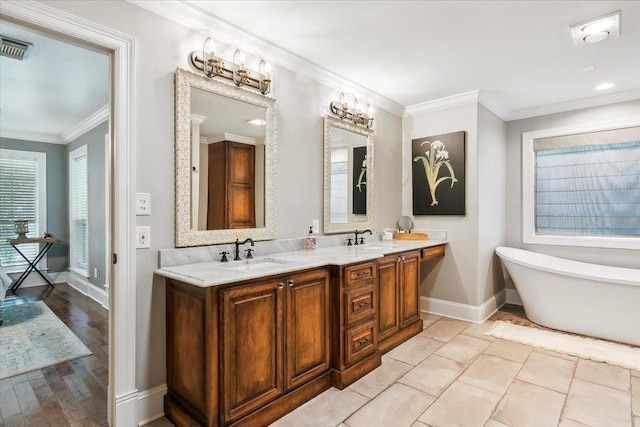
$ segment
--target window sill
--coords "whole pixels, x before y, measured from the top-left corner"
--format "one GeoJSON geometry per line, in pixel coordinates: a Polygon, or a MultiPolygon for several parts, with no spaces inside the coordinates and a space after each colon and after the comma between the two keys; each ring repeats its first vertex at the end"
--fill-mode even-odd
{"type": "Polygon", "coordinates": [[[612,237],[590,236],[565,236],[543,235],[530,235],[528,236],[523,236],[523,243],[528,244],[535,244],[556,246],[588,247],[618,249],[631,249],[636,250],[640,249],[640,238],[636,237],[612,237]]]}

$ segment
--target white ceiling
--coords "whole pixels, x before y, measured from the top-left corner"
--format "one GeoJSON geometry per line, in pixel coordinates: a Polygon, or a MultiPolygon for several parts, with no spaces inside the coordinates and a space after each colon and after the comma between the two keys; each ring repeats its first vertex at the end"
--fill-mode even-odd
{"type": "Polygon", "coordinates": [[[70,137],[79,136],[74,131],[88,121],[95,120],[95,116],[108,114],[109,92],[109,56],[104,53],[84,48],[17,25],[0,19],[0,34],[33,44],[23,61],[1,56],[0,64],[0,136],[5,137],[55,143],[66,143],[70,137]]]}
{"type": "MultiPolygon", "coordinates": [[[[130,0],[136,4],[198,29],[196,15],[202,16],[201,23],[219,23],[208,28],[213,36],[225,41],[234,30],[242,29],[255,36],[247,44],[272,44],[405,107],[477,90],[488,92],[509,118],[533,115],[540,107],[560,104],[577,106],[574,101],[606,95],[600,103],[615,100],[640,98],[640,1],[288,1],[212,1],[156,2],[130,0]],[[621,9],[621,33],[619,38],[580,47],[574,45],[568,26],[621,9]],[[617,83],[612,89],[602,92],[595,91],[593,86],[606,81],[617,83]],[[584,72],[583,66],[595,66],[594,71],[584,72]]],[[[274,52],[254,52],[269,57],[274,52]]]]}

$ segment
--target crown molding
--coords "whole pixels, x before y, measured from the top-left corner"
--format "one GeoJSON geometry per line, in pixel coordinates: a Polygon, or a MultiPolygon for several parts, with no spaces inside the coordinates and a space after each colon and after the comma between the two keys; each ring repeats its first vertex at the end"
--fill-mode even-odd
{"type": "Polygon", "coordinates": [[[480,90],[478,102],[484,106],[504,121],[508,121],[511,112],[501,104],[498,100],[492,93],[488,91],[480,90]]]}
{"type": "Polygon", "coordinates": [[[100,124],[109,119],[110,115],[110,106],[107,104],[63,134],[61,138],[64,144],[70,143],[72,141],[91,130],[100,124]]]}
{"type": "Polygon", "coordinates": [[[46,143],[55,144],[59,144],[63,145],[67,143],[58,135],[31,132],[27,132],[8,130],[0,130],[0,137],[4,138],[46,143]]]}
{"type": "Polygon", "coordinates": [[[587,108],[611,104],[640,99],[640,89],[633,90],[595,97],[586,98],[560,103],[544,106],[512,111],[509,115],[507,119],[509,121],[541,116],[565,112],[587,108]]]}
{"type": "Polygon", "coordinates": [[[409,117],[421,114],[448,109],[464,105],[478,103],[480,98],[478,90],[475,90],[459,94],[408,106],[405,109],[403,117],[409,117]]]}
{"type": "Polygon", "coordinates": [[[130,3],[191,29],[196,30],[203,28],[215,28],[215,39],[220,42],[237,46],[247,52],[260,52],[260,56],[268,62],[288,69],[340,91],[354,92],[374,106],[401,117],[405,109],[403,105],[361,86],[293,53],[271,43],[194,5],[185,2],[173,0],[158,1],[134,0],[126,0],[130,3]]]}
{"type": "Polygon", "coordinates": [[[94,128],[103,122],[109,119],[110,111],[109,105],[107,104],[91,115],[74,126],[62,135],[22,131],[4,130],[0,130],[0,137],[4,138],[46,143],[65,145],[94,128]]]}

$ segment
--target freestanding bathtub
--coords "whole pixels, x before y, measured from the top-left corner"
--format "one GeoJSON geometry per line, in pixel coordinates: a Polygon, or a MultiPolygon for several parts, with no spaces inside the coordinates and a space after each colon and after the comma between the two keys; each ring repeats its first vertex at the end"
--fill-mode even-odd
{"type": "Polygon", "coordinates": [[[497,247],[496,251],[507,270],[518,292],[528,318],[535,323],[554,329],[640,346],[640,270],[627,268],[613,267],[574,261],[509,247],[497,247]]]}

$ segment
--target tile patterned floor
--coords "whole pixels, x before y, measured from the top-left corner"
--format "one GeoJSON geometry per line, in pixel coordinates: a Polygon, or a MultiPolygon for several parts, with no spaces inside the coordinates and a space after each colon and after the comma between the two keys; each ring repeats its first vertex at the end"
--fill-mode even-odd
{"type": "MultiPolygon", "coordinates": [[[[490,326],[491,320],[479,325],[430,315],[423,315],[424,331],[383,356],[383,365],[344,390],[330,389],[274,423],[271,427],[440,427],[450,426],[473,427],[580,427],[640,427],[640,372],[633,371],[486,336],[481,333],[490,326]]],[[[515,308],[506,308],[491,319],[514,320],[522,325],[528,322],[515,308]]],[[[150,424],[154,427],[172,426],[168,420],[162,419],[150,424]]]]}

